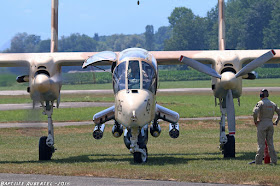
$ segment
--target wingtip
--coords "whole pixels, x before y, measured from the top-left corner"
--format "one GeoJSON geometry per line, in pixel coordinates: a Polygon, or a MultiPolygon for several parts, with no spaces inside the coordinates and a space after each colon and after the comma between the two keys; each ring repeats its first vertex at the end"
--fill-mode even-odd
{"type": "Polygon", "coordinates": [[[276,55],[276,52],[272,49],[271,52],[274,54],[272,55],[276,55]]]}

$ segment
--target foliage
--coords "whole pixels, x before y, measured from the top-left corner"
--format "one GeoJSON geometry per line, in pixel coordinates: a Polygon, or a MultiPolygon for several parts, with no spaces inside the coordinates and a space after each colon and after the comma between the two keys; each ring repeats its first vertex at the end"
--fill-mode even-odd
{"type": "Polygon", "coordinates": [[[144,34],[145,36],[145,48],[146,50],[150,50],[154,49],[154,30],[153,25],[147,25],[145,29],[146,30],[144,34]]]}
{"type": "MultiPolygon", "coordinates": [[[[168,18],[170,25],[160,27],[155,31],[153,25],[146,25],[144,33],[131,35],[115,34],[108,36],[100,36],[97,32],[92,36],[88,36],[84,34],[75,33],[68,36],[62,36],[59,40],[59,51],[63,52],[80,51],[85,51],[95,52],[108,50],[111,51],[121,51],[127,48],[136,47],[145,48],[149,50],[209,50],[218,49],[218,9],[217,5],[207,12],[207,16],[201,17],[194,14],[191,9],[184,7],[176,7],[168,18]]],[[[280,0],[228,0],[226,3],[225,13],[226,29],[226,49],[252,49],[275,48],[280,48],[280,15],[279,11],[280,7],[280,0]]],[[[11,47],[3,52],[50,52],[50,40],[41,40],[40,36],[24,33],[18,33],[12,38],[11,47]]],[[[186,69],[186,66],[177,66],[176,70],[186,69]]],[[[78,70],[80,67],[70,67],[73,69],[78,70]]],[[[170,67],[166,66],[162,69],[169,69],[170,67]]],[[[70,68],[65,68],[65,72],[70,70],[70,68]]],[[[268,64],[263,67],[270,67],[268,64]]]]}
{"type": "Polygon", "coordinates": [[[200,17],[193,14],[192,10],[182,7],[178,8],[175,8],[168,19],[172,29],[172,35],[170,39],[165,42],[165,50],[192,50],[205,49],[207,48],[206,43],[206,39],[204,33],[206,33],[206,26],[205,28],[206,19],[200,17]]]}

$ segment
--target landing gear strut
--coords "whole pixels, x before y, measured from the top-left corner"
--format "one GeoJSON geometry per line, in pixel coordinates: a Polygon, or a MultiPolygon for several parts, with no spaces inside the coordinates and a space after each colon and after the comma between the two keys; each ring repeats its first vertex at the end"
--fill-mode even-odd
{"type": "MultiPolygon", "coordinates": [[[[235,139],[234,134],[225,134],[225,118],[227,110],[226,107],[226,99],[219,99],[220,103],[221,118],[220,125],[220,149],[223,153],[224,154],[224,158],[230,158],[235,157],[235,139]]],[[[234,123],[232,123],[230,124],[235,125],[235,120],[234,123]]],[[[228,121],[228,125],[230,125],[229,121],[228,121]]]]}
{"type": "Polygon", "coordinates": [[[148,140],[148,125],[143,126],[141,129],[137,127],[134,127],[130,129],[125,129],[124,140],[126,146],[130,151],[133,155],[135,164],[136,163],[143,163],[147,162],[148,154],[146,145],[148,140]]]}
{"type": "Polygon", "coordinates": [[[41,102],[41,104],[43,108],[44,109],[43,114],[48,116],[48,136],[44,136],[40,138],[39,143],[39,160],[50,160],[52,156],[52,155],[55,151],[54,144],[54,133],[52,117],[53,109],[53,101],[46,101],[46,104],[43,103],[45,102],[41,102]]]}

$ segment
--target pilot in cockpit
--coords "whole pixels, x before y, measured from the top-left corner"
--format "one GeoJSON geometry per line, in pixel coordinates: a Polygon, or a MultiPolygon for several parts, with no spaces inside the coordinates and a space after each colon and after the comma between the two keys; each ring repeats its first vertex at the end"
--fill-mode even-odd
{"type": "Polygon", "coordinates": [[[140,72],[139,61],[129,61],[128,72],[128,78],[131,79],[140,79],[140,72]]]}

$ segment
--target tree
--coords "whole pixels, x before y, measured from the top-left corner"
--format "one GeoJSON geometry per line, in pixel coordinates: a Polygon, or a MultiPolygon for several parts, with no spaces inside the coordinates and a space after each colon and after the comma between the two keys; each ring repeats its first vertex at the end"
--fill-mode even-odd
{"type": "Polygon", "coordinates": [[[18,52],[19,53],[36,52],[36,48],[39,42],[41,41],[40,36],[33,35],[29,35],[26,33],[18,33],[12,38],[11,42],[11,46],[9,50],[7,50],[7,52],[14,53],[18,52]]]}
{"type": "Polygon", "coordinates": [[[207,47],[205,35],[206,29],[206,19],[194,15],[191,9],[188,9],[184,7],[179,7],[181,8],[175,8],[172,13],[170,17],[168,17],[170,25],[172,29],[172,35],[170,39],[165,41],[164,48],[166,50],[187,50],[202,49],[206,49],[207,47]]]}
{"type": "Polygon", "coordinates": [[[164,44],[165,40],[166,40],[170,39],[172,31],[171,27],[169,26],[161,26],[163,27],[159,27],[158,31],[156,32],[154,36],[155,50],[163,50],[164,48],[164,44]]]}
{"type": "Polygon", "coordinates": [[[68,37],[62,36],[60,41],[59,39],[60,46],[59,44],[59,51],[66,52],[91,52],[96,51],[98,43],[92,38],[84,34],[82,35],[81,35],[77,33],[76,34],[72,34],[68,37]]]}
{"type": "Polygon", "coordinates": [[[154,48],[154,30],[153,25],[147,25],[145,28],[145,34],[144,32],[145,38],[145,48],[148,50],[153,50],[154,48]]]}
{"type": "Polygon", "coordinates": [[[245,18],[245,25],[244,44],[246,49],[259,49],[263,48],[263,44],[264,32],[265,28],[267,28],[269,24],[269,21],[272,19],[271,14],[272,6],[271,2],[267,0],[259,0],[252,4],[251,5],[249,11],[247,11],[247,14],[245,18]]]}
{"type": "Polygon", "coordinates": [[[265,30],[263,32],[264,36],[263,41],[264,48],[280,48],[280,36],[279,38],[280,32],[280,11],[279,13],[280,5],[280,0],[274,0],[276,1],[272,1],[272,8],[273,6],[271,13],[271,20],[269,20],[269,23],[267,27],[263,29],[265,30]]]}

